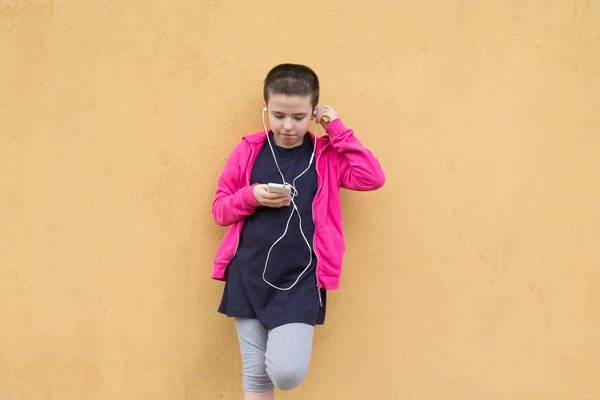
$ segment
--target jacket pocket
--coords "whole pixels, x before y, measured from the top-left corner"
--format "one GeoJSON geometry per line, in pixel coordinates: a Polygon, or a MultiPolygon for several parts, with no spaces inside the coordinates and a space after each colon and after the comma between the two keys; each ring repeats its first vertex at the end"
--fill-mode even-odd
{"type": "Polygon", "coordinates": [[[238,244],[239,240],[240,222],[238,222],[230,226],[223,240],[220,245],[214,258],[215,267],[219,266],[221,267],[223,274],[225,269],[234,256],[237,249],[238,244]]]}
{"type": "Polygon", "coordinates": [[[331,227],[327,226],[315,227],[316,231],[316,237],[315,248],[319,263],[320,273],[332,277],[338,277],[341,275],[343,256],[345,250],[345,246],[341,234],[331,227]]]}

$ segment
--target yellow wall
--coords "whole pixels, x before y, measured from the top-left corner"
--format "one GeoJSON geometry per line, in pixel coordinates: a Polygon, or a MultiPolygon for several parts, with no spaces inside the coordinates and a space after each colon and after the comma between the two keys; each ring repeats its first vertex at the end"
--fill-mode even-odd
{"type": "Polygon", "coordinates": [[[327,324],[317,329],[312,368],[302,388],[277,398],[341,400],[600,399],[600,32],[600,2],[588,0],[257,1],[0,0],[0,396],[1,400],[241,399],[239,353],[231,321],[216,312],[223,284],[209,280],[212,258],[225,230],[212,222],[210,209],[216,181],[227,156],[242,134],[260,129],[261,82],[269,68],[281,62],[306,63],[316,70],[322,81],[322,97],[379,157],[389,180],[377,193],[343,192],[344,221],[348,248],[341,291],[330,293],[327,324]]]}

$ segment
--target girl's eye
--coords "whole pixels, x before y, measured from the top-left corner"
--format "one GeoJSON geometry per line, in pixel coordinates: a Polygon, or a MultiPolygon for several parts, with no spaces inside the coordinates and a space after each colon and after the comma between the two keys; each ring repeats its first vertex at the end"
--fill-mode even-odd
{"type": "MultiPolygon", "coordinates": [[[[281,115],[274,115],[275,118],[279,120],[283,119],[285,117],[281,115]]],[[[303,117],[294,117],[295,120],[298,121],[298,122],[303,120],[305,118],[303,117]]]]}

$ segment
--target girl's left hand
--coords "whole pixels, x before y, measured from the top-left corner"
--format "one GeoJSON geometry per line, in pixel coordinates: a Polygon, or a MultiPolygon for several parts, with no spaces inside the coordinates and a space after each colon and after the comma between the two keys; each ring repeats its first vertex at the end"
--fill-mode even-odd
{"type": "Polygon", "coordinates": [[[331,121],[339,118],[337,112],[332,108],[328,104],[316,107],[316,122],[322,125],[325,130],[331,121]]]}

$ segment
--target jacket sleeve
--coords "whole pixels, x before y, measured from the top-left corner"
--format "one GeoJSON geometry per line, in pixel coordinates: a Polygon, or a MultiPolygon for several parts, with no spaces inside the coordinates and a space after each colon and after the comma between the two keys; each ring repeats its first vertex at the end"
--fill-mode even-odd
{"type": "Polygon", "coordinates": [[[345,127],[339,118],[330,122],[326,131],[331,141],[332,146],[337,150],[339,158],[339,172],[340,186],[344,188],[359,191],[368,191],[380,188],[385,182],[385,175],[378,160],[374,156],[371,151],[364,147],[360,141],[354,136],[354,132],[350,129],[345,127]]]}
{"type": "Polygon", "coordinates": [[[249,186],[245,185],[246,163],[240,164],[240,157],[243,147],[249,145],[241,141],[234,149],[227,161],[223,171],[218,181],[216,192],[212,207],[212,215],[215,221],[218,225],[225,226],[229,225],[253,213],[259,205],[254,196],[253,191],[253,186],[249,186]]]}

